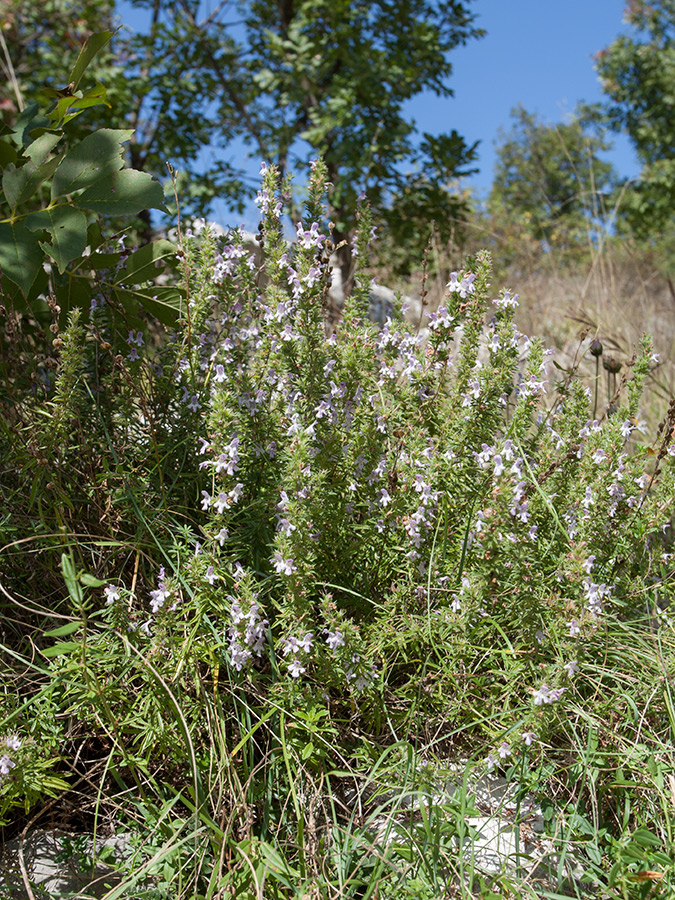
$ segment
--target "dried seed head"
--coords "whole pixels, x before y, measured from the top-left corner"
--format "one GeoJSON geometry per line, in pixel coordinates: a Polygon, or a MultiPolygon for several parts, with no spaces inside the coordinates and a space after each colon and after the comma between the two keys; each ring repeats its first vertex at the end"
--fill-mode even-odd
{"type": "Polygon", "coordinates": [[[603,366],[605,370],[612,374],[617,374],[622,369],[622,364],[616,357],[610,356],[603,359],[603,366]]]}

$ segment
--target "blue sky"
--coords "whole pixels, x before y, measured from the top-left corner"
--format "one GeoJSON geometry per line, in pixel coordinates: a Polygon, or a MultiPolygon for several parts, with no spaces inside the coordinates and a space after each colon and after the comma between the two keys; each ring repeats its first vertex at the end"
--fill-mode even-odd
{"type": "MultiPolygon", "coordinates": [[[[509,130],[511,109],[519,104],[549,123],[565,121],[580,101],[593,102],[604,98],[594,66],[593,55],[610,44],[618,34],[629,30],[623,19],[625,0],[473,0],[469,6],[478,16],[477,24],[486,30],[486,36],[457,49],[452,55],[453,74],[449,83],[455,94],[454,98],[439,99],[431,95],[423,95],[409,102],[407,112],[415,120],[420,131],[440,132],[455,129],[470,143],[479,139],[479,173],[466,180],[479,196],[486,196],[491,184],[495,159],[494,143],[501,129],[509,130]]],[[[638,174],[639,167],[628,140],[616,136],[614,150],[606,155],[622,176],[631,177],[638,174]]],[[[132,27],[139,27],[144,19],[124,0],[119,5],[121,21],[132,27]]],[[[238,224],[224,208],[215,206],[213,217],[227,225],[238,224]]],[[[245,226],[255,228],[258,210],[252,205],[245,215],[245,226]]],[[[257,177],[259,162],[249,163],[250,174],[257,177]]],[[[226,153],[233,163],[241,164],[234,151],[226,153]]]]}
{"type": "MultiPolygon", "coordinates": [[[[410,110],[420,129],[457,130],[468,142],[479,139],[479,174],[469,179],[469,183],[481,192],[489,189],[495,160],[494,143],[500,128],[509,129],[511,108],[519,104],[549,122],[561,122],[573,111],[579,101],[594,102],[604,98],[594,66],[593,55],[610,44],[618,34],[629,29],[623,20],[624,0],[475,0],[470,6],[478,15],[478,25],[486,30],[486,36],[456,50],[451,58],[454,69],[450,84],[456,95],[447,101],[424,96],[411,103],[410,110]]],[[[607,155],[622,176],[638,174],[639,167],[627,139],[615,140],[615,150],[607,155]]]]}

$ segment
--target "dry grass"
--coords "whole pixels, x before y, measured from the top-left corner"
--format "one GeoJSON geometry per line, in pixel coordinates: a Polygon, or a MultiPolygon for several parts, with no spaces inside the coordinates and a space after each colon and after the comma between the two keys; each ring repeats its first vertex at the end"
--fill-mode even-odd
{"type": "MultiPolygon", "coordinates": [[[[580,372],[592,383],[595,378],[595,360],[588,351],[591,341],[597,337],[603,344],[603,363],[613,359],[623,365],[630,360],[641,337],[645,332],[652,336],[659,362],[654,365],[652,379],[641,413],[651,430],[663,417],[671,397],[675,396],[675,292],[671,281],[659,271],[654,260],[625,243],[613,240],[592,251],[586,261],[561,265],[553,253],[543,254],[525,239],[517,260],[504,264],[500,259],[500,236],[480,228],[468,243],[441,252],[436,248],[433,255],[437,261],[450,260],[449,264],[426,278],[427,301],[430,312],[438,305],[450,270],[460,268],[466,255],[485,245],[492,250],[495,261],[494,288],[507,287],[520,294],[520,305],[516,317],[518,327],[528,335],[541,337],[556,352],[554,357],[559,366],[568,367],[578,361],[580,372]]],[[[410,279],[394,286],[410,295],[419,296],[422,274],[418,271],[410,279]]],[[[600,368],[599,398],[602,404],[613,381],[607,371],[600,368]]],[[[381,274],[382,283],[393,283],[381,274]]]]}

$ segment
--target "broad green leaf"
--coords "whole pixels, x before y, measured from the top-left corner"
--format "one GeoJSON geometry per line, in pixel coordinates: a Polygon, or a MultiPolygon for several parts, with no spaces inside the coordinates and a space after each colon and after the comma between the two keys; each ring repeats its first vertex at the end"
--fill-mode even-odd
{"type": "Polygon", "coordinates": [[[121,256],[121,252],[109,253],[95,252],[85,259],[85,267],[96,271],[109,269],[117,265],[121,256]]]}
{"type": "Polygon", "coordinates": [[[134,132],[130,130],[102,129],[86,137],[65,156],[56,171],[52,185],[52,199],[65,195],[84,188],[90,188],[98,182],[104,182],[106,186],[110,179],[123,165],[121,142],[129,140],[134,132]]]}
{"type": "Polygon", "coordinates": [[[168,265],[174,264],[177,258],[175,245],[166,240],[157,240],[146,245],[133,252],[128,258],[124,266],[116,276],[115,283],[120,285],[141,284],[155,279],[160,272],[168,265]]]}
{"type": "Polygon", "coordinates": [[[33,164],[38,167],[46,160],[52,150],[61,139],[63,135],[56,133],[46,132],[25,148],[24,154],[29,157],[33,164]]]}
{"type": "Polygon", "coordinates": [[[131,169],[123,169],[113,173],[107,178],[92,185],[77,200],[79,206],[104,215],[133,215],[145,209],[153,208],[168,212],[164,199],[163,187],[150,174],[131,169]]]}
{"type": "Polygon", "coordinates": [[[70,74],[69,79],[76,90],[84,73],[92,60],[100,50],[108,44],[112,37],[112,32],[108,31],[93,33],[88,37],[80,52],[77,60],[70,74]]]}
{"type": "Polygon", "coordinates": [[[70,622],[57,628],[46,631],[43,634],[44,637],[61,637],[69,635],[73,633],[82,627],[82,620],[77,620],[79,621],[70,622]]]}
{"type": "Polygon", "coordinates": [[[12,164],[8,165],[3,172],[2,184],[3,190],[12,210],[32,196],[44,182],[50,178],[59,164],[59,157],[46,160],[36,167],[31,160],[18,169],[12,164]]]}
{"type": "Polygon", "coordinates": [[[184,311],[185,294],[183,290],[173,287],[155,287],[141,291],[134,291],[115,287],[112,292],[115,299],[119,302],[132,314],[140,306],[155,317],[158,321],[170,327],[174,326],[184,311]]]}
{"type": "Polygon", "coordinates": [[[82,573],[80,576],[80,580],[82,584],[89,587],[93,587],[97,588],[105,586],[108,583],[105,581],[97,578],[88,573],[82,573]]]}
{"type": "Polygon", "coordinates": [[[16,144],[20,146],[27,146],[33,143],[35,139],[33,132],[40,129],[47,129],[51,124],[48,118],[40,114],[38,103],[32,103],[23,110],[17,118],[12,131],[12,137],[16,144]]]}
{"type": "Polygon", "coordinates": [[[80,649],[80,644],[73,641],[67,642],[60,642],[51,647],[41,650],[44,657],[51,658],[66,654],[69,654],[76,650],[80,649]]]}
{"type": "Polygon", "coordinates": [[[16,151],[9,141],[2,139],[4,140],[0,140],[0,166],[4,167],[10,163],[15,162],[17,157],[16,151]]]}
{"type": "Polygon", "coordinates": [[[41,268],[44,257],[37,238],[21,221],[13,223],[0,223],[0,272],[18,285],[24,295],[27,295],[41,268]]]}
{"type": "Polygon", "coordinates": [[[57,265],[59,272],[63,273],[69,262],[82,256],[87,243],[87,219],[85,213],[78,209],[64,205],[45,209],[29,216],[26,223],[30,229],[43,228],[50,233],[52,240],[50,244],[41,243],[41,247],[54,261],[57,265]]]}
{"type": "Polygon", "coordinates": [[[54,292],[61,311],[60,319],[61,323],[66,323],[70,310],[77,308],[88,310],[94,293],[90,278],[68,269],[61,280],[54,287],[54,292]]]}

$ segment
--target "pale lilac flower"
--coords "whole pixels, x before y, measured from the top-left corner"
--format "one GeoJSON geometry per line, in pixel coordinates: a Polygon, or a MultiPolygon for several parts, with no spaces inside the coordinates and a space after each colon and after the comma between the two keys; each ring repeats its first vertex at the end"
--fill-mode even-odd
{"type": "Polygon", "coordinates": [[[505,290],[501,296],[492,301],[495,306],[500,309],[512,308],[516,309],[519,305],[518,301],[519,297],[518,293],[512,295],[510,291],[505,290]]]}
{"type": "Polygon", "coordinates": [[[550,696],[549,689],[546,683],[542,683],[540,687],[534,694],[534,703],[537,707],[545,703],[550,703],[550,696]]]}
{"type": "Polygon", "coordinates": [[[299,245],[307,250],[313,247],[321,247],[321,244],[325,241],[325,237],[319,233],[319,227],[317,222],[312,223],[309,230],[304,230],[303,222],[298,222],[296,228],[299,245]]]}
{"type": "Polygon", "coordinates": [[[198,437],[201,443],[201,447],[199,453],[204,454],[211,446],[210,442],[206,439],[202,437],[198,437]]]}
{"type": "Polygon", "coordinates": [[[160,582],[157,589],[150,592],[151,602],[151,607],[153,614],[156,614],[160,608],[164,605],[166,599],[170,596],[171,592],[162,581],[160,582]]]}
{"type": "Polygon", "coordinates": [[[511,755],[511,751],[510,746],[505,740],[498,749],[498,752],[500,759],[504,759],[511,755]]]}
{"type": "Polygon", "coordinates": [[[215,374],[214,378],[217,383],[223,383],[226,378],[225,367],[221,364],[217,364],[215,368],[215,374]]]}
{"type": "Polygon", "coordinates": [[[603,462],[607,457],[607,455],[603,448],[598,448],[595,452],[592,458],[595,464],[599,464],[603,462]]]}
{"type": "Polygon", "coordinates": [[[493,753],[489,753],[486,759],[487,767],[488,772],[492,771],[495,767],[498,761],[497,757],[493,753]]]}
{"type": "Polygon", "coordinates": [[[209,508],[212,503],[212,498],[210,494],[206,491],[202,491],[202,504],[201,508],[205,511],[209,508]]]}
{"type": "Polygon", "coordinates": [[[138,349],[134,346],[132,346],[129,353],[127,354],[127,358],[131,361],[137,361],[139,358],[138,349]]]}
{"type": "Polygon", "coordinates": [[[243,491],[244,483],[237,483],[233,489],[229,492],[228,497],[231,502],[237,503],[241,496],[243,491]]]}
{"type": "Polygon", "coordinates": [[[589,574],[593,568],[596,560],[596,555],[589,555],[583,566],[586,572],[589,574]]]}
{"type": "Polygon", "coordinates": [[[212,565],[208,566],[208,567],[204,576],[205,580],[207,580],[210,585],[213,585],[217,577],[215,573],[214,574],[214,569],[212,565]]]}
{"type": "Polygon", "coordinates": [[[387,490],[385,489],[381,489],[378,494],[379,498],[379,502],[381,506],[386,507],[390,503],[392,499],[387,490]]]}
{"type": "Polygon", "coordinates": [[[0,756],[0,775],[6,775],[15,767],[15,763],[11,760],[9,756],[5,755],[0,756]]]}
{"type": "Polygon", "coordinates": [[[291,676],[296,679],[302,674],[306,672],[306,668],[301,664],[297,658],[294,658],[291,662],[288,668],[288,671],[291,676]]]}
{"type": "Polygon", "coordinates": [[[307,632],[303,638],[298,641],[298,647],[303,650],[307,653],[309,653],[313,645],[313,635],[311,632],[307,632]]]}
{"type": "Polygon", "coordinates": [[[315,266],[311,266],[305,278],[305,283],[311,288],[319,277],[321,273],[319,268],[315,266]]]}
{"type": "Polygon", "coordinates": [[[568,662],[563,666],[567,673],[570,678],[578,671],[579,666],[577,660],[572,660],[568,662]]]}
{"type": "Polygon", "coordinates": [[[529,747],[537,737],[536,733],[531,731],[527,731],[522,733],[522,738],[525,745],[529,747]]]}
{"type": "Polygon", "coordinates": [[[228,495],[224,492],[220,492],[216,501],[215,506],[219,514],[222,514],[224,510],[228,505],[228,495]]]}
{"type": "Polygon", "coordinates": [[[198,395],[194,394],[188,404],[188,408],[194,412],[195,412],[201,407],[201,403],[199,402],[198,395]]]}
{"type": "Polygon", "coordinates": [[[298,639],[294,636],[290,636],[285,638],[282,645],[282,652],[284,656],[288,655],[290,653],[297,653],[299,649],[299,644],[298,639]]]}
{"type": "Polygon", "coordinates": [[[630,420],[625,420],[621,427],[621,432],[624,439],[628,439],[633,431],[635,426],[633,424],[630,420]]]}
{"type": "Polygon", "coordinates": [[[274,555],[274,560],[273,564],[277,573],[290,576],[298,569],[292,558],[285,559],[281,553],[278,550],[274,555]]]}
{"type": "Polygon", "coordinates": [[[326,642],[328,646],[333,652],[339,647],[344,645],[344,637],[341,631],[337,630],[335,632],[327,631],[327,635],[326,642]]]}
{"type": "Polygon", "coordinates": [[[104,589],[104,593],[106,597],[106,605],[111,606],[115,601],[120,599],[120,595],[117,586],[111,583],[107,585],[104,589]]]}
{"type": "Polygon", "coordinates": [[[569,633],[570,637],[574,637],[581,633],[581,629],[577,620],[573,619],[566,624],[569,629],[569,633]]]}

